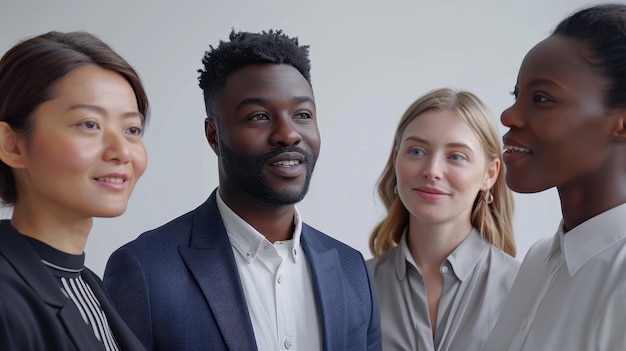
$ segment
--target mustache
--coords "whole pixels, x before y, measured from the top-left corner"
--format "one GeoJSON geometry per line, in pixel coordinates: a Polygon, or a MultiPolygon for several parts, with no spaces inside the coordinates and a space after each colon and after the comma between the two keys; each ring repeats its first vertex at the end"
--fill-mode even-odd
{"type": "Polygon", "coordinates": [[[271,151],[271,152],[260,155],[259,159],[259,163],[262,165],[266,164],[270,159],[276,156],[287,152],[298,153],[302,155],[306,164],[309,164],[312,159],[312,155],[303,149],[297,146],[288,146],[284,147],[279,147],[271,151]]]}

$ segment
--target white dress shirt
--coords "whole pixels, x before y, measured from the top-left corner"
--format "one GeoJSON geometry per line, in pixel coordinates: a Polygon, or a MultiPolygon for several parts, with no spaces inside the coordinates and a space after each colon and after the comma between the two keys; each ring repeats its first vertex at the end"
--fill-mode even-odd
{"type": "Polygon", "coordinates": [[[452,252],[441,266],[440,271],[443,277],[443,288],[438,309],[435,336],[433,337],[424,279],[417,266],[406,244],[406,232],[396,247],[386,252],[378,258],[368,261],[378,296],[383,334],[383,350],[470,351],[480,351],[497,319],[519,267],[519,262],[482,239],[474,228],[459,246],[452,252]]]}
{"type": "Polygon", "coordinates": [[[266,238],[236,214],[224,203],[224,202],[217,192],[217,205],[231,243],[249,311],[258,350],[321,350],[321,328],[309,264],[300,243],[302,224],[299,213],[296,208],[294,219],[295,229],[292,240],[270,243],[266,238]]]}
{"type": "Polygon", "coordinates": [[[522,350],[532,351],[543,350],[566,350],[570,351],[605,350],[626,350],[626,203],[594,217],[563,234],[561,223],[555,236],[538,241],[526,255],[503,311],[486,344],[485,351],[522,350]]]}

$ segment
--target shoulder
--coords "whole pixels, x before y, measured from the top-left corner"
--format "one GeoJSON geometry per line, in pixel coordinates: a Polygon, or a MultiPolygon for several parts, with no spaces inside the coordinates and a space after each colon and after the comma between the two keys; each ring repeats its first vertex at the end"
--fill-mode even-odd
{"type": "Polygon", "coordinates": [[[549,237],[541,239],[531,246],[524,258],[514,278],[511,296],[515,295],[517,300],[522,300],[526,301],[530,292],[529,289],[536,287],[547,267],[547,262],[546,258],[551,247],[554,237],[549,237]]]}
{"type": "Polygon", "coordinates": [[[140,235],[138,239],[147,240],[155,236],[175,234],[181,232],[186,232],[190,230],[196,216],[203,215],[201,210],[204,204],[195,209],[181,215],[158,227],[154,229],[148,231],[140,235]]]}
{"type": "Polygon", "coordinates": [[[189,243],[189,238],[196,222],[201,221],[208,221],[217,220],[221,221],[221,219],[209,218],[205,216],[210,215],[208,209],[210,206],[211,197],[207,201],[195,209],[179,216],[156,228],[145,232],[140,235],[135,239],[121,247],[135,251],[145,249],[153,250],[157,249],[176,248],[177,246],[189,243]]]}
{"type": "MultiPolygon", "coordinates": [[[[360,252],[346,244],[335,239],[310,226],[303,223],[302,234],[302,243],[304,250],[310,261],[317,261],[321,258],[327,259],[336,256],[336,259],[343,272],[346,279],[360,281],[369,276],[364,258],[360,252]]],[[[325,262],[333,262],[335,258],[333,260],[325,262]]]]}
{"type": "Polygon", "coordinates": [[[3,292],[0,295],[0,299],[7,296],[8,291],[19,290],[27,288],[27,283],[23,279],[21,275],[16,271],[15,267],[12,263],[6,256],[0,255],[0,284],[2,287],[3,292]]]}
{"type": "Polygon", "coordinates": [[[406,259],[402,254],[400,248],[396,246],[380,255],[379,257],[370,259],[366,262],[374,285],[375,286],[379,304],[389,306],[394,304],[397,297],[397,293],[403,283],[399,282],[404,279],[408,265],[406,259]]]}
{"type": "Polygon", "coordinates": [[[0,220],[0,255],[7,257],[14,256],[17,251],[21,252],[28,249],[29,246],[23,236],[18,233],[10,224],[9,220],[0,220]]]}
{"type": "Polygon", "coordinates": [[[501,295],[493,298],[494,302],[498,301],[502,302],[502,299],[506,297],[512,286],[522,263],[491,244],[486,258],[480,266],[484,267],[479,269],[472,275],[477,279],[484,280],[485,284],[484,289],[495,295],[501,295]]]}
{"type": "Polygon", "coordinates": [[[550,250],[552,243],[555,239],[555,236],[551,236],[549,237],[543,238],[534,243],[529,249],[523,259],[520,268],[520,272],[525,271],[535,275],[535,273],[539,273],[541,269],[537,268],[546,265],[546,258],[550,250]]]}
{"type": "Polygon", "coordinates": [[[342,254],[346,254],[352,256],[357,256],[362,258],[362,255],[358,251],[346,244],[314,228],[303,222],[302,232],[302,236],[307,242],[310,245],[315,249],[318,249],[318,251],[332,249],[336,249],[342,254]]]}
{"type": "MultiPolygon", "coordinates": [[[[35,289],[30,279],[33,277],[39,277],[39,270],[38,265],[45,269],[39,258],[23,239],[11,233],[0,232],[0,236],[8,240],[0,240],[0,284],[2,291],[0,294],[0,298],[19,299],[31,298],[30,295],[35,295],[35,289]],[[9,298],[10,292],[15,294],[9,298]]],[[[44,269],[43,272],[48,272],[44,269]]]]}
{"type": "Polygon", "coordinates": [[[389,271],[394,269],[394,264],[396,257],[400,252],[397,246],[379,255],[378,257],[372,258],[366,261],[368,268],[373,276],[380,274],[387,274],[389,271]]]}
{"type": "MultiPolygon", "coordinates": [[[[0,330],[4,328],[6,324],[10,324],[21,323],[19,329],[23,327],[32,327],[32,325],[37,324],[37,317],[35,311],[43,312],[41,311],[47,311],[47,306],[34,289],[12,265],[6,258],[0,255],[0,286],[2,286],[2,293],[0,293],[0,320],[2,320],[0,330]]],[[[33,264],[38,264],[38,262],[33,262],[33,264]]]]}
{"type": "Polygon", "coordinates": [[[521,264],[521,262],[514,258],[495,246],[491,245],[489,252],[489,257],[491,261],[492,266],[494,266],[501,270],[517,273],[521,264]]]}
{"type": "Polygon", "coordinates": [[[553,236],[546,237],[539,240],[532,245],[526,254],[524,258],[523,262],[535,260],[539,257],[543,260],[548,253],[551,247],[552,243],[555,239],[555,235],[551,235],[553,236]]]}

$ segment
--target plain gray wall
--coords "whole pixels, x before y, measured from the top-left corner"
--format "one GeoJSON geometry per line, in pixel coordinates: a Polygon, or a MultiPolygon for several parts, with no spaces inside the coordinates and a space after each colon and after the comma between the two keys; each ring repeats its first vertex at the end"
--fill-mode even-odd
{"type": "MultiPolygon", "coordinates": [[[[312,77],[322,142],[322,148],[309,193],[299,207],[305,221],[361,251],[366,258],[370,257],[368,239],[373,226],[383,218],[385,211],[375,192],[376,182],[390,152],[393,134],[401,115],[411,102],[428,90],[446,86],[471,90],[486,102],[498,120],[501,111],[513,102],[511,94],[521,60],[530,48],[546,37],[561,19],[591,2],[578,0],[482,1],[291,1],[83,1],[0,1],[0,50],[2,54],[21,39],[52,30],[86,30],[97,35],[113,47],[137,69],[145,84],[152,108],[151,120],[144,139],[149,157],[148,168],[135,190],[126,213],[118,218],[96,220],[86,248],[88,266],[101,276],[111,251],[145,231],[160,225],[200,205],[217,185],[216,158],[205,140],[203,131],[204,109],[201,91],[197,85],[197,73],[204,51],[227,37],[231,29],[257,31],[273,28],[280,29],[311,47],[312,77]]],[[[516,196],[515,229],[519,260],[537,239],[553,234],[560,219],[559,203],[554,189],[538,194],[516,196]]],[[[3,216],[10,216],[10,210],[4,209],[3,216]]]]}

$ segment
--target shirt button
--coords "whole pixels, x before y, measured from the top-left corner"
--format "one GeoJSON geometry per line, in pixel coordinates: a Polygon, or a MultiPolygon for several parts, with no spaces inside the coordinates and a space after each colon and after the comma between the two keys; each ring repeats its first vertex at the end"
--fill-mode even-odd
{"type": "Polygon", "coordinates": [[[445,274],[448,273],[449,269],[448,267],[444,265],[445,266],[442,266],[440,270],[441,272],[441,273],[445,274]]]}
{"type": "Polygon", "coordinates": [[[252,250],[250,250],[246,253],[247,257],[252,257],[253,253],[252,250]]]}
{"type": "Polygon", "coordinates": [[[279,275],[277,279],[277,282],[280,284],[284,283],[283,282],[283,276],[281,275],[279,275]]]}
{"type": "Polygon", "coordinates": [[[286,349],[290,349],[292,347],[292,343],[291,341],[287,339],[287,340],[284,341],[284,345],[286,349]]]}

